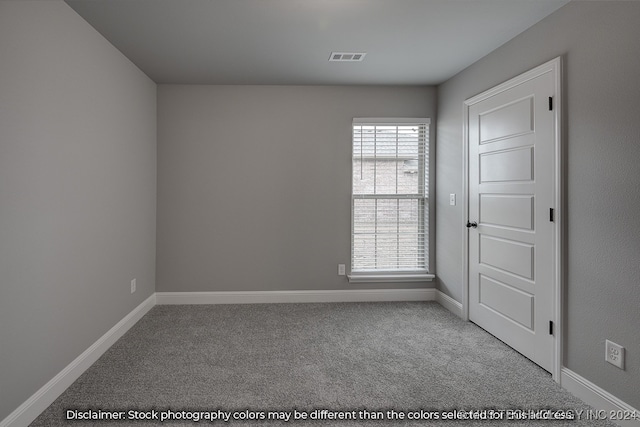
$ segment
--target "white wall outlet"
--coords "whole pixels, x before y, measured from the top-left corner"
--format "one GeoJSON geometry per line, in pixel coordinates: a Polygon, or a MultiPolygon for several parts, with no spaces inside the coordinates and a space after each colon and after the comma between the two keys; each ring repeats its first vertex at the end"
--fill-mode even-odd
{"type": "Polygon", "coordinates": [[[131,280],[131,294],[135,293],[136,291],[136,280],[135,278],[131,280]]]}
{"type": "Polygon", "coordinates": [[[451,192],[449,201],[451,206],[455,206],[456,204],[456,194],[451,192]]]}
{"type": "Polygon", "coordinates": [[[606,352],[605,356],[605,360],[611,364],[623,370],[624,370],[625,348],[613,342],[606,340],[605,348],[606,352]]]}
{"type": "Polygon", "coordinates": [[[346,264],[338,264],[338,275],[340,276],[344,276],[346,274],[345,265],[346,264]]]}

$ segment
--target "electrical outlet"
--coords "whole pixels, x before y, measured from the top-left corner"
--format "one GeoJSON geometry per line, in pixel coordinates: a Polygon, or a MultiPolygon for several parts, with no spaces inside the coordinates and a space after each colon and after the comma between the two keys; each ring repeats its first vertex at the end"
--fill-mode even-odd
{"type": "Polygon", "coordinates": [[[450,199],[449,199],[451,207],[456,205],[456,195],[455,193],[451,193],[450,195],[450,199]]]}
{"type": "Polygon", "coordinates": [[[344,276],[346,274],[345,271],[345,264],[338,264],[338,275],[340,276],[344,276]]]}
{"type": "Polygon", "coordinates": [[[606,349],[605,360],[611,364],[623,370],[624,370],[625,348],[613,342],[606,340],[605,351],[606,349]]]}
{"type": "Polygon", "coordinates": [[[135,278],[131,280],[131,294],[135,293],[136,291],[136,280],[135,278]]]}

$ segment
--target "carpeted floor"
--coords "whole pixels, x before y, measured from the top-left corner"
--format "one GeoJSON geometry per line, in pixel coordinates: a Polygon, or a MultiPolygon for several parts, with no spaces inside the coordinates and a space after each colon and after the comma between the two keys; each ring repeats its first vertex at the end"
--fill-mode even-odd
{"type": "Polygon", "coordinates": [[[508,420],[494,421],[407,421],[408,416],[428,417],[469,416],[455,410],[479,410],[474,416],[490,416],[489,410],[516,410],[512,412],[493,412],[492,416],[519,417],[541,409],[587,411],[591,409],[558,386],[545,371],[476,326],[462,321],[436,303],[344,303],[340,304],[295,304],[156,306],[116,343],[30,426],[141,425],[193,426],[212,423],[200,411],[215,417],[279,416],[281,421],[241,421],[214,419],[213,425],[409,425],[480,425],[484,426],[545,425],[597,426],[614,425],[603,421],[587,420],[584,414],[573,421],[508,420]],[[68,410],[76,410],[86,416],[91,411],[122,411],[123,421],[67,421],[68,410]],[[136,410],[151,416],[171,416],[172,420],[144,422],[131,420],[136,410]],[[320,415],[325,421],[293,419],[294,409],[299,417],[320,415]],[[327,416],[356,416],[356,421],[327,420],[327,416]],[[389,415],[406,419],[389,421],[389,415]],[[204,417],[197,423],[191,419],[195,416],[204,417]]]}

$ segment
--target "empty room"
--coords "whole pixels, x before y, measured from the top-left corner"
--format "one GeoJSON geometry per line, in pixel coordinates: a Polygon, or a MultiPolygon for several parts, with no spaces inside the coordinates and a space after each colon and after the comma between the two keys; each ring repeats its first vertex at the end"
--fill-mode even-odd
{"type": "Polygon", "coordinates": [[[0,427],[111,425],[486,425],[640,426],[640,230],[636,216],[640,206],[640,1],[511,0],[0,0],[0,427]]]}

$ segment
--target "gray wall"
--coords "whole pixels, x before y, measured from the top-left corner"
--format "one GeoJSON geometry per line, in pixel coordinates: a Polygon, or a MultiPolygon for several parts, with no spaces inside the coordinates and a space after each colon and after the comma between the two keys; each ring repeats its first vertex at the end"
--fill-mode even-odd
{"type": "MultiPolygon", "coordinates": [[[[201,86],[159,85],[158,90],[158,212],[157,291],[319,290],[392,287],[388,284],[349,284],[345,277],[337,277],[337,264],[350,262],[350,215],[351,125],[353,117],[435,117],[435,88],[408,87],[201,86]]],[[[418,287],[424,284],[403,284],[402,287],[418,287]]]]}
{"type": "Polygon", "coordinates": [[[566,204],[567,248],[565,366],[639,409],[640,395],[637,391],[640,383],[640,294],[638,286],[640,274],[640,235],[638,223],[640,208],[640,30],[640,2],[602,2],[572,2],[462,72],[439,87],[437,142],[437,263],[439,289],[460,301],[462,293],[462,238],[464,218],[461,204],[454,207],[448,205],[448,193],[462,194],[462,116],[464,100],[559,55],[564,55],[566,110],[566,204]],[[622,371],[604,362],[604,339],[609,339],[627,347],[627,369],[622,371]]]}
{"type": "Polygon", "coordinates": [[[0,421],[8,415],[152,293],[155,285],[156,133],[156,86],[62,1],[1,1],[0,9],[0,421]],[[130,295],[130,281],[137,277],[138,292],[130,295]]]}

